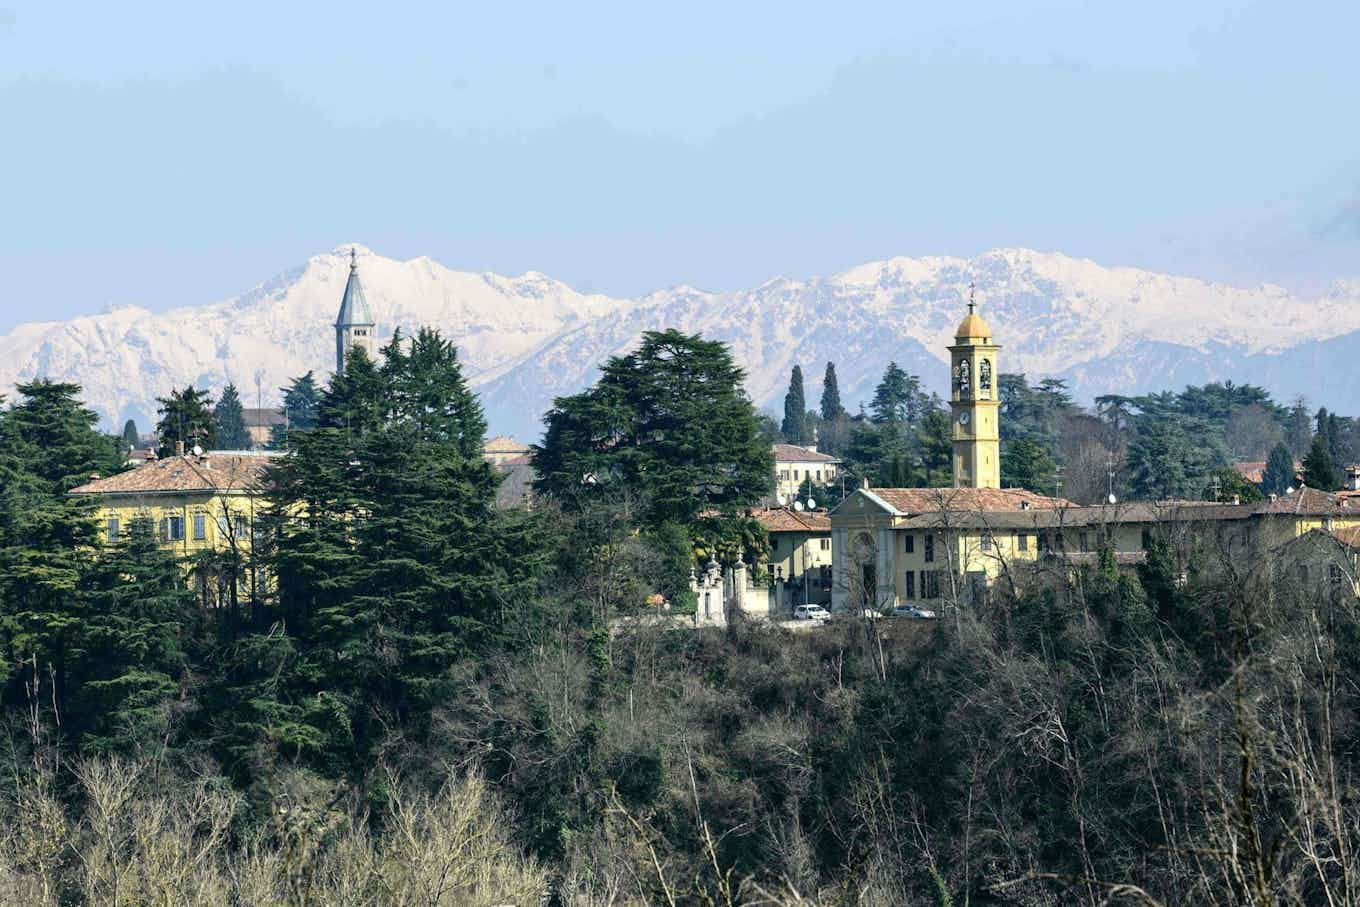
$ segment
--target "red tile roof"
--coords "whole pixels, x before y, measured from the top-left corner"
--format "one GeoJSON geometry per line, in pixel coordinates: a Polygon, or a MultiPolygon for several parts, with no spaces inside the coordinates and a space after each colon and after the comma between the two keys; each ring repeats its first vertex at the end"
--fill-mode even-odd
{"type": "Polygon", "coordinates": [[[271,458],[265,455],[254,455],[215,453],[201,456],[187,455],[170,457],[151,461],[120,474],[97,479],[72,489],[71,494],[114,494],[131,495],[151,493],[242,490],[257,484],[271,458]]]}
{"type": "Polygon", "coordinates": [[[762,524],[767,532],[822,532],[829,533],[831,529],[829,514],[824,510],[799,512],[789,509],[777,508],[751,510],[750,515],[762,524]]]}
{"type": "Polygon", "coordinates": [[[796,445],[779,443],[772,446],[775,462],[816,462],[837,463],[841,462],[839,458],[811,449],[796,445]]]}
{"type": "Polygon", "coordinates": [[[1316,515],[1324,515],[1349,512],[1360,515],[1360,502],[1341,495],[1333,494],[1303,486],[1293,492],[1266,501],[1256,506],[1255,512],[1266,514],[1316,515]]]}
{"type": "Polygon", "coordinates": [[[1071,501],[1042,495],[1023,489],[962,488],[868,488],[869,492],[903,513],[925,513],[943,511],[1018,511],[1024,509],[1052,509],[1078,506],[1071,501]]]}

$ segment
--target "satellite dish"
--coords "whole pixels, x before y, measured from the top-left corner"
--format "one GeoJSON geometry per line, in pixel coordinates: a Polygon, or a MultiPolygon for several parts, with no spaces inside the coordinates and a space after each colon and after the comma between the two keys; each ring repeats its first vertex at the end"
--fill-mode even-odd
{"type": "Polygon", "coordinates": [[[1113,493],[1108,496],[1108,501],[1111,505],[1117,503],[1116,497],[1113,493]]]}
{"type": "Polygon", "coordinates": [[[777,504],[781,507],[787,506],[787,497],[780,493],[777,497],[777,504]]]}
{"type": "Polygon", "coordinates": [[[1293,486],[1289,486],[1286,490],[1285,494],[1293,494],[1295,490],[1293,486]]]}
{"type": "Polygon", "coordinates": [[[195,444],[192,449],[192,453],[196,456],[202,456],[203,451],[200,445],[195,444]]]}
{"type": "Polygon", "coordinates": [[[803,511],[804,507],[802,503],[803,502],[795,501],[793,505],[794,510],[799,512],[803,511]]]}
{"type": "Polygon", "coordinates": [[[815,499],[809,498],[807,502],[807,508],[810,510],[814,510],[816,507],[816,503],[815,499]]]}

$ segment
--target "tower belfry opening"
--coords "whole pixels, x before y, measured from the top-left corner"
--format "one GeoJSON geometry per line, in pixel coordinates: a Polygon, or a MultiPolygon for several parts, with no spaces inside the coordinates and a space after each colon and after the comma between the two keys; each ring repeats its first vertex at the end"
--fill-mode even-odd
{"type": "Polygon", "coordinates": [[[345,359],[352,347],[361,347],[371,360],[374,356],[374,339],[375,323],[366,299],[358,271],[356,250],[352,248],[350,254],[350,271],[335,324],[336,336],[336,374],[343,374],[345,359]]]}

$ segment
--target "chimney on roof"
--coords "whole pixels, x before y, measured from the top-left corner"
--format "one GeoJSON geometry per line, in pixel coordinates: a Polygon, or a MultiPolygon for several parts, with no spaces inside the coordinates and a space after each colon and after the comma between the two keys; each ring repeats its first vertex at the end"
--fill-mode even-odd
{"type": "Polygon", "coordinates": [[[868,477],[864,477],[861,481],[861,485],[862,489],[867,490],[870,488],[870,481],[868,477]]]}
{"type": "Polygon", "coordinates": [[[183,440],[180,440],[175,442],[175,452],[176,456],[183,456],[185,452],[185,448],[183,440]]]}

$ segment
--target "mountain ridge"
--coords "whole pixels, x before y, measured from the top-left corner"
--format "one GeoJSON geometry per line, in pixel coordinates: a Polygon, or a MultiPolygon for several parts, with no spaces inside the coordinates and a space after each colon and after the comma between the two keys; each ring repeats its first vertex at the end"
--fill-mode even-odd
{"type": "Polygon", "coordinates": [[[533,438],[552,397],[588,385],[603,359],[629,350],[645,330],[675,327],[726,341],[747,374],[747,389],[758,405],[779,405],[793,364],[803,365],[812,399],[825,361],[835,361],[846,401],[866,400],[889,359],[920,375],[927,388],[943,391],[947,345],[973,285],[978,303],[997,333],[1003,370],[1070,379],[1079,400],[1110,392],[1137,393],[1226,378],[1263,384],[1284,399],[1299,392],[1339,410],[1356,409],[1352,362],[1360,352],[1360,280],[1336,280],[1323,294],[1307,300],[1273,284],[1242,287],[1020,248],[994,249],[972,258],[893,256],[810,278],[773,277],[748,290],[706,291],[684,284],[631,298],[583,293],[539,271],[514,276],[448,269],[426,255],[398,262],[355,243],[315,255],[231,298],[156,312],[131,304],[68,320],[24,323],[0,338],[0,388],[39,376],[82,383],[87,401],[111,428],[129,416],[145,427],[154,421],[155,398],[190,382],[217,392],[230,379],[253,406],[257,375],[267,404],[278,401],[277,388],[309,369],[324,378],[333,365],[333,324],[353,247],[383,343],[395,328],[437,327],[458,344],[470,383],[481,393],[492,430],[533,438]]]}

